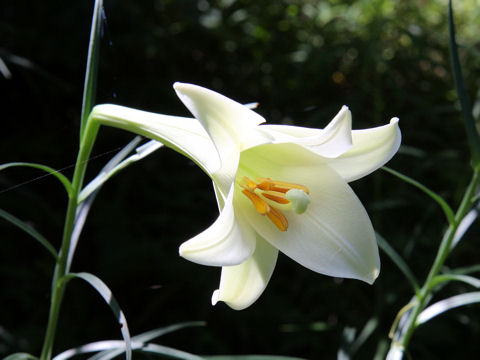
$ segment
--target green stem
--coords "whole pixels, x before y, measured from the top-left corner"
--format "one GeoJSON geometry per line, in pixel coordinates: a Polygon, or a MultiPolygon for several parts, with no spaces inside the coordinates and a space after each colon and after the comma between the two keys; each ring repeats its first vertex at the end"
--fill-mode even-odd
{"type": "Polygon", "coordinates": [[[72,182],[72,190],[70,194],[64,228],[61,247],[55,269],[52,284],[50,309],[46,333],[42,350],[40,360],[50,360],[61,306],[67,282],[62,281],[67,272],[66,268],[72,233],[74,228],[79,195],[82,185],[88,160],[98,131],[99,126],[97,122],[91,121],[87,121],[87,123],[77,159],[72,182]]]}
{"type": "Polygon", "coordinates": [[[438,250],[436,257],[428,275],[418,295],[418,300],[415,305],[409,318],[407,328],[402,337],[393,344],[391,345],[399,346],[405,350],[417,326],[416,322],[419,315],[426,305],[434,287],[432,286],[434,278],[437,276],[450,252],[453,239],[458,227],[460,223],[472,206],[472,200],[475,195],[475,191],[480,181],[480,173],[479,169],[475,169],[473,176],[456,213],[453,223],[450,224],[444,235],[438,250]]]}

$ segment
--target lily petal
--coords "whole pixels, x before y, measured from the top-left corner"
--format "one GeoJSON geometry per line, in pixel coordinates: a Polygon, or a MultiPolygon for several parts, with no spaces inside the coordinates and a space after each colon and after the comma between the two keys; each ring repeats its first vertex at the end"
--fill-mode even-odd
{"type": "Polygon", "coordinates": [[[255,167],[265,172],[263,176],[304,185],[310,190],[311,202],[306,212],[298,214],[292,211],[284,212],[289,224],[286,232],[279,231],[273,223],[255,211],[247,198],[238,193],[237,201],[242,212],[256,231],[263,237],[282,252],[307,268],[320,273],[332,276],[359,279],[372,284],[378,275],[380,266],[378,250],[372,225],[364,208],[352,190],[341,176],[324,164],[317,162],[314,167],[312,163],[317,156],[296,145],[290,144],[281,144],[277,145],[266,145],[243,152],[241,162],[248,168],[255,167]]]}
{"type": "Polygon", "coordinates": [[[233,145],[240,146],[240,151],[255,145],[266,142],[270,142],[270,137],[264,135],[256,130],[256,126],[266,121],[264,118],[246,106],[216,92],[197,85],[182,83],[174,83],[174,88],[180,99],[196,118],[200,121],[215,143],[220,153],[229,153],[233,145]]]}
{"type": "Polygon", "coordinates": [[[188,157],[198,164],[204,171],[210,174],[220,167],[220,158],[214,144],[200,123],[195,119],[157,114],[117,105],[109,104],[102,104],[94,107],[90,116],[94,120],[102,124],[124,129],[158,141],[188,157]]]}
{"type": "Polygon", "coordinates": [[[223,267],[221,277],[219,289],[214,291],[212,298],[212,304],[214,305],[219,301],[224,301],[227,305],[236,310],[241,310],[246,308],[256,301],[263,292],[267,285],[270,279],[274,269],[278,255],[278,250],[262,239],[258,237],[256,249],[252,256],[242,263],[238,265],[229,267],[223,267]]]}
{"type": "Polygon", "coordinates": [[[233,202],[233,186],[226,200],[220,215],[214,223],[207,229],[198,235],[187,241],[182,244],[179,249],[180,255],[190,261],[204,265],[215,266],[230,266],[240,264],[250,257],[255,248],[256,242],[256,236],[251,226],[245,221],[241,215],[235,213],[233,202]]]}
{"type": "Polygon", "coordinates": [[[302,127],[282,125],[263,125],[258,128],[264,131],[268,131],[275,139],[275,143],[281,143],[292,142],[303,146],[317,154],[329,158],[335,158],[349,150],[352,146],[352,125],[351,113],[347,106],[343,106],[339,112],[329,124],[323,129],[317,129],[302,127]]]}
{"type": "Polygon", "coordinates": [[[371,129],[357,130],[352,131],[353,145],[351,149],[336,159],[326,159],[329,166],[339,173],[348,183],[371,173],[389,161],[397,151],[401,142],[401,133],[398,124],[398,118],[392,118],[389,124],[371,129]]]}

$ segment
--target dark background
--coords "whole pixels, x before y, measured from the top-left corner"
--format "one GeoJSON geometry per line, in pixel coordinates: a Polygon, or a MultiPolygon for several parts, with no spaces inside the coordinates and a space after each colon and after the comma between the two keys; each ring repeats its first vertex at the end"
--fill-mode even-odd
{"type": "MultiPolygon", "coordinates": [[[[281,1],[106,0],[104,29],[96,103],[109,102],[172,115],[189,115],[171,88],[175,80],[209,87],[243,103],[259,101],[258,111],[270,122],[323,128],[344,103],[351,108],[354,128],[367,128],[387,123],[392,116],[399,116],[403,138],[401,151],[388,165],[428,185],[456,206],[470,175],[467,144],[451,75],[448,48],[446,1],[329,0],[281,1]]],[[[377,319],[379,325],[354,358],[372,359],[390,344],[387,335],[396,313],[412,296],[409,284],[391,261],[382,253],[382,272],[373,287],[354,280],[335,279],[313,273],[281,255],[268,289],[253,306],[237,313],[221,303],[212,308],[209,298],[219,282],[220,270],[191,263],[177,256],[179,244],[211,225],[218,213],[210,181],[192,162],[165,148],[108,181],[97,198],[80,241],[72,271],[88,271],[100,277],[112,290],[126,314],[132,334],[184,321],[203,320],[207,326],[188,329],[162,337],[160,343],[198,354],[276,354],[318,359],[335,358],[347,328],[361,330],[369,319],[377,319]]],[[[0,9],[0,57],[10,71],[1,73],[0,163],[22,161],[45,163],[71,177],[77,152],[82,90],[93,1],[44,1],[4,0],[0,9]]],[[[39,354],[47,319],[53,259],[25,233],[0,219],[0,357],[19,350],[39,354]]],[[[351,184],[368,210],[375,227],[405,259],[421,282],[428,271],[446,223],[440,208],[423,194],[383,171],[351,184]]],[[[53,177],[37,178],[43,173],[27,168],[14,168],[0,172],[0,207],[32,225],[58,248],[60,242],[67,200],[61,186],[53,177]]],[[[409,349],[414,359],[466,358],[480,351],[479,306],[458,308],[417,329],[409,349]]],[[[62,309],[54,353],[89,342],[121,337],[115,322],[103,300],[81,281],[70,283],[62,309]]],[[[467,89],[474,104],[480,84],[480,44],[478,37],[480,7],[473,1],[455,1],[458,41],[467,89]]],[[[134,135],[114,129],[102,128],[88,168],[87,181],[134,135]]],[[[449,268],[479,263],[478,230],[474,227],[447,261],[449,268]]],[[[444,288],[437,299],[472,289],[454,283],[444,288]]]]}

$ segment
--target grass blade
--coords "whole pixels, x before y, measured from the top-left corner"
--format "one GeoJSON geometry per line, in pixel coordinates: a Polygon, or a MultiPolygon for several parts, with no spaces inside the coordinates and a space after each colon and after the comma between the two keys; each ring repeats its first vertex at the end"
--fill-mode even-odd
{"type": "Polygon", "coordinates": [[[465,88],[458,53],[458,49],[456,41],[455,28],[453,16],[452,1],[449,0],[449,10],[448,14],[449,32],[449,43],[453,74],[458,95],[462,110],[468,139],[472,154],[472,160],[476,166],[480,165],[480,140],[479,135],[476,129],[475,122],[473,116],[471,104],[465,88]]]}
{"type": "Polygon", "coordinates": [[[58,258],[57,252],[47,239],[32,227],[26,223],[0,208],[0,216],[6,220],[24,231],[30,235],[40,243],[47,251],[51,253],[55,260],[59,259],[58,258]]]}
{"type": "Polygon", "coordinates": [[[80,139],[80,143],[82,143],[86,123],[94,103],[96,94],[97,80],[98,68],[100,53],[100,48],[101,32],[103,8],[103,0],[96,0],[95,2],[92,20],[89,45],[88,51],[87,62],[85,77],[82,103],[81,116],[80,139]]]}
{"type": "Polygon", "coordinates": [[[378,245],[389,257],[393,261],[402,272],[409,281],[414,289],[415,293],[418,293],[419,289],[418,283],[409,267],[401,257],[390,245],[382,236],[377,233],[375,233],[378,245]]]}
{"type": "Polygon", "coordinates": [[[429,189],[425,186],[417,181],[397,171],[384,166],[381,169],[387,172],[416,187],[432,198],[434,200],[440,205],[450,225],[454,223],[454,219],[455,217],[453,211],[443,198],[429,189]]]}
{"type": "Polygon", "coordinates": [[[125,316],[123,312],[120,308],[118,303],[113,296],[112,292],[104,282],[94,275],[86,272],[80,273],[71,273],[66,275],[65,278],[66,281],[70,280],[74,278],[79,278],[85,281],[91,285],[102,297],[105,301],[110,307],[121,328],[122,335],[124,340],[124,344],[126,353],[126,359],[131,360],[132,356],[132,346],[131,341],[130,334],[125,316]]]}
{"type": "Polygon", "coordinates": [[[445,312],[454,308],[469,304],[476,303],[480,302],[480,292],[471,292],[454,296],[440,301],[428,307],[421,312],[417,319],[417,325],[422,324],[439,315],[445,312]]]}
{"type": "Polygon", "coordinates": [[[72,190],[72,186],[70,181],[58,170],[56,170],[48,166],[40,164],[35,163],[21,162],[13,162],[0,165],[0,171],[12,167],[30,167],[42,170],[49,173],[43,176],[53,175],[61,182],[66,190],[68,195],[70,196],[72,190]]]}

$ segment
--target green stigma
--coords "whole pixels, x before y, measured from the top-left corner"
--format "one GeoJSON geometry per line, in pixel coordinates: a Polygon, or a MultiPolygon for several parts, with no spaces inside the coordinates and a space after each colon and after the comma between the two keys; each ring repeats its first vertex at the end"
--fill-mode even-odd
{"type": "Polygon", "coordinates": [[[286,199],[290,201],[292,205],[292,209],[298,214],[300,214],[304,213],[307,209],[310,202],[311,201],[309,196],[305,191],[298,189],[291,189],[285,194],[286,198],[286,199]]]}

